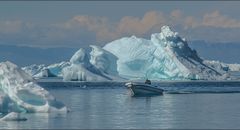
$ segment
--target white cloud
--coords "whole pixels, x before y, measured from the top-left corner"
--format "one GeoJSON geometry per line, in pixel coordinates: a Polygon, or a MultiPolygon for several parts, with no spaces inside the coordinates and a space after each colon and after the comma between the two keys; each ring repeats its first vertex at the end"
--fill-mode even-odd
{"type": "Polygon", "coordinates": [[[20,21],[0,21],[0,33],[6,34],[17,33],[20,31],[21,31],[22,27],[23,27],[23,23],[20,21]]]}
{"type": "Polygon", "coordinates": [[[85,28],[89,31],[95,33],[96,35],[96,39],[100,41],[113,40],[113,39],[128,35],[136,35],[140,36],[150,31],[153,27],[165,25],[163,24],[166,23],[165,17],[164,19],[163,13],[154,11],[150,11],[145,14],[142,18],[138,17],[128,16],[123,17],[120,21],[116,22],[110,22],[108,18],[102,17],[97,17],[84,15],[80,15],[76,16],[72,19],[63,24],[59,24],[58,26],[61,26],[66,29],[74,29],[79,28],[77,29],[85,28]]]}
{"type": "Polygon", "coordinates": [[[184,24],[184,28],[185,30],[191,28],[195,28],[199,26],[200,26],[200,22],[198,22],[195,18],[191,16],[187,16],[185,19],[184,24]]]}
{"type": "Polygon", "coordinates": [[[121,33],[121,34],[125,34],[125,33],[129,34],[142,35],[146,33],[152,29],[153,28],[157,26],[161,26],[165,24],[166,23],[166,19],[163,14],[164,13],[153,11],[152,11],[145,13],[145,14],[142,18],[136,17],[127,16],[122,18],[118,24],[117,29],[117,31],[121,33]]]}
{"type": "Polygon", "coordinates": [[[168,14],[158,11],[149,11],[145,13],[142,17],[131,16],[127,16],[123,17],[118,21],[113,22],[110,18],[104,17],[84,15],[78,15],[64,22],[55,23],[47,25],[39,25],[32,23],[28,23],[20,21],[0,21],[0,41],[8,43],[10,42],[12,43],[27,44],[35,46],[62,46],[92,44],[101,43],[103,44],[110,41],[124,36],[128,36],[135,35],[140,37],[148,35],[153,32],[158,33],[162,25],[167,25],[173,26],[173,28],[177,28],[180,34],[188,34],[186,35],[194,39],[200,38],[209,40],[210,39],[214,41],[214,36],[217,40],[240,40],[238,35],[240,31],[236,30],[236,28],[240,28],[240,20],[231,18],[226,15],[221,14],[219,11],[215,11],[204,14],[201,16],[193,16],[187,15],[180,10],[174,10],[168,14]],[[209,37],[214,33],[215,32],[213,37],[209,37]],[[221,37],[224,35],[230,37],[221,37]]]}
{"type": "Polygon", "coordinates": [[[174,18],[175,19],[180,19],[183,15],[182,11],[180,10],[173,10],[170,14],[170,16],[174,18]]]}
{"type": "Polygon", "coordinates": [[[239,28],[240,26],[240,21],[229,17],[225,15],[220,14],[220,12],[218,11],[214,11],[214,12],[206,14],[203,17],[203,26],[217,27],[222,28],[239,28]]]}

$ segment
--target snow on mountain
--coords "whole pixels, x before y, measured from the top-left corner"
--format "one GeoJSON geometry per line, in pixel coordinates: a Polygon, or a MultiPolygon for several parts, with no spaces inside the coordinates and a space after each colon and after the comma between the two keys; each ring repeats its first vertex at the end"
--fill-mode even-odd
{"type": "Polygon", "coordinates": [[[134,37],[136,36],[121,38],[123,39],[116,40],[105,45],[103,48],[118,57],[117,66],[118,73],[123,77],[134,78],[138,78],[142,79],[146,78],[159,80],[160,79],[174,80],[185,79],[197,79],[208,80],[223,79],[227,78],[226,75],[221,74],[216,70],[204,64],[202,59],[198,56],[196,51],[191,49],[188,45],[185,39],[181,38],[178,33],[174,32],[167,26],[163,26],[161,29],[161,33],[152,34],[150,41],[145,39],[134,37]]]}
{"type": "MultiPolygon", "coordinates": [[[[67,109],[64,104],[63,104],[55,99],[50,93],[35,83],[31,76],[29,75],[24,71],[23,70],[12,63],[7,61],[8,62],[4,62],[0,63],[0,91],[4,94],[0,104],[2,105],[2,107],[7,109],[10,111],[25,112],[45,112],[60,111],[65,112],[68,110],[67,109]],[[12,106],[12,107],[13,108],[9,109],[7,107],[12,106]]],[[[2,110],[1,112],[6,112],[6,110],[2,110]]]]}

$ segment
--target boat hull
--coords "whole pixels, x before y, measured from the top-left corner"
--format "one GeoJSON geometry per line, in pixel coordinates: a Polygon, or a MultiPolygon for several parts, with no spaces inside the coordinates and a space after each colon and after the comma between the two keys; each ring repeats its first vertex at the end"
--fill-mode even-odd
{"type": "Polygon", "coordinates": [[[128,89],[130,89],[132,96],[147,96],[162,95],[163,93],[163,89],[156,87],[150,86],[152,85],[143,84],[139,84],[127,83],[126,85],[128,89]]]}

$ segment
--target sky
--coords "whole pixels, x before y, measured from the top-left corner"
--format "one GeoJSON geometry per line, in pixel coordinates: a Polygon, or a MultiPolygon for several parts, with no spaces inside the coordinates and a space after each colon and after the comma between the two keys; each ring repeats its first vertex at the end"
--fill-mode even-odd
{"type": "Polygon", "coordinates": [[[228,42],[240,42],[240,17],[239,13],[240,2],[236,1],[194,1],[196,2],[186,1],[182,2],[176,1],[96,1],[0,1],[0,44],[25,46],[46,48],[57,47],[84,47],[90,44],[95,44],[100,46],[119,38],[133,35],[150,39],[152,33],[159,33],[162,26],[167,25],[184,37],[189,41],[202,40],[209,42],[223,43],[228,42]]]}

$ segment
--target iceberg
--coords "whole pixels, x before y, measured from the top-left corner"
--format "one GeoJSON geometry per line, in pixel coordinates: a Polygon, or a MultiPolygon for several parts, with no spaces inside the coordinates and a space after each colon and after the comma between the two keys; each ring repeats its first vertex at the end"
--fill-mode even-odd
{"type": "Polygon", "coordinates": [[[172,80],[181,80],[185,79],[198,80],[213,80],[225,78],[223,75],[216,70],[206,65],[203,61],[198,55],[196,51],[191,49],[188,45],[186,40],[180,37],[177,32],[173,32],[168,26],[163,26],[160,33],[152,34],[150,40],[134,37],[136,36],[122,38],[109,43],[104,46],[103,49],[113,54],[118,58],[117,65],[117,71],[121,77],[126,77],[130,79],[134,79],[135,78],[139,79],[143,79],[147,78],[157,80],[165,80],[163,79],[172,80]]]}
{"type": "Polygon", "coordinates": [[[118,58],[116,56],[109,52],[103,49],[102,48],[95,45],[91,45],[89,46],[93,49],[92,50],[90,53],[90,63],[98,69],[103,72],[107,74],[113,75],[117,76],[118,75],[117,68],[117,62],[118,58]]]}
{"type": "MultiPolygon", "coordinates": [[[[15,111],[20,112],[26,112],[30,113],[35,112],[50,112],[54,111],[63,112],[67,112],[67,110],[66,106],[62,103],[58,101],[47,91],[34,82],[34,79],[28,74],[20,68],[16,66],[16,65],[12,63],[7,61],[8,62],[4,62],[0,63],[0,91],[6,96],[3,96],[1,104],[3,109],[4,108],[9,108],[9,103],[13,104],[12,106],[14,113],[15,111]],[[11,101],[6,101],[9,100],[11,101]]],[[[7,110],[2,110],[1,113],[5,113],[3,112],[7,110]]]]}
{"type": "Polygon", "coordinates": [[[34,64],[29,66],[23,67],[22,66],[22,70],[23,70],[28,74],[32,76],[36,75],[43,70],[46,66],[47,65],[42,64],[38,65],[34,64]]]}
{"type": "Polygon", "coordinates": [[[52,73],[49,69],[45,68],[41,70],[41,72],[33,76],[36,77],[58,77],[52,73]]]}
{"type": "Polygon", "coordinates": [[[12,103],[8,96],[7,96],[4,94],[0,92],[0,113],[8,113],[11,109],[12,111],[11,105],[12,103]]]}
{"type": "Polygon", "coordinates": [[[34,65],[22,68],[35,77],[62,76],[64,81],[106,81],[130,79],[138,79],[142,80],[147,78],[153,80],[227,80],[231,79],[229,76],[228,71],[240,71],[240,65],[236,64],[228,64],[215,61],[211,61],[205,60],[199,57],[196,50],[190,48],[185,38],[180,37],[178,33],[171,30],[169,26],[162,26],[160,33],[152,34],[150,39],[137,38],[136,36],[126,37],[108,43],[103,47],[99,47],[95,45],[90,45],[91,49],[90,53],[85,51],[84,49],[79,49],[71,58],[69,62],[62,62],[47,66],[43,65],[34,65]],[[50,71],[46,71],[47,68],[50,71]]]}
{"type": "Polygon", "coordinates": [[[70,63],[68,62],[62,61],[62,62],[49,65],[48,66],[44,64],[38,65],[34,64],[29,66],[23,67],[22,68],[25,72],[34,77],[40,78],[43,77],[62,77],[62,69],[70,65],[70,63]]]}
{"type": "Polygon", "coordinates": [[[57,76],[60,77],[62,76],[62,69],[70,65],[70,63],[68,62],[63,61],[59,63],[52,64],[46,67],[52,74],[57,76]]]}
{"type": "Polygon", "coordinates": [[[231,72],[232,71],[240,71],[240,64],[234,63],[236,64],[225,64],[228,66],[231,72]]]}
{"type": "Polygon", "coordinates": [[[211,60],[213,61],[208,60],[204,60],[204,63],[211,67],[221,71],[240,71],[240,64],[229,64],[218,61],[211,60]]]}
{"type": "Polygon", "coordinates": [[[71,65],[63,69],[63,80],[66,81],[108,81],[116,79],[121,79],[117,76],[117,71],[113,69],[114,64],[114,60],[111,60],[115,58],[114,56],[110,56],[110,53],[107,53],[105,52],[100,48],[96,46],[92,46],[93,50],[90,54],[91,54],[91,59],[89,58],[90,56],[86,53],[84,49],[80,48],[71,58],[70,61],[71,65]]]}

